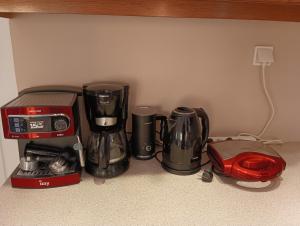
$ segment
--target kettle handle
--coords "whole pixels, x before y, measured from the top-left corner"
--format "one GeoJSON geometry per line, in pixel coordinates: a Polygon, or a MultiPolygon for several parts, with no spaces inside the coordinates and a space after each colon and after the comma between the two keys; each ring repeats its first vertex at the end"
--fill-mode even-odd
{"type": "Polygon", "coordinates": [[[209,133],[209,119],[207,114],[203,108],[195,108],[195,110],[197,114],[197,116],[201,119],[202,127],[202,141],[201,150],[203,149],[208,139],[209,133]]]}
{"type": "Polygon", "coordinates": [[[99,160],[98,164],[99,168],[106,169],[108,167],[110,158],[110,148],[109,133],[105,132],[103,132],[103,135],[100,141],[100,143],[98,147],[99,153],[99,160]]]}

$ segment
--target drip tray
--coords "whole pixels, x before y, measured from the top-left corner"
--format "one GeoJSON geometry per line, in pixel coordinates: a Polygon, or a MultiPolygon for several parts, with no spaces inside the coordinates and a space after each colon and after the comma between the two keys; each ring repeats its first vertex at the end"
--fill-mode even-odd
{"type": "Polygon", "coordinates": [[[26,177],[31,178],[48,177],[67,174],[73,173],[77,171],[78,171],[76,166],[79,165],[76,163],[74,163],[70,165],[68,170],[61,174],[55,174],[50,171],[48,167],[43,166],[36,170],[32,171],[24,171],[20,169],[19,170],[19,166],[14,174],[15,177],[26,177]]]}

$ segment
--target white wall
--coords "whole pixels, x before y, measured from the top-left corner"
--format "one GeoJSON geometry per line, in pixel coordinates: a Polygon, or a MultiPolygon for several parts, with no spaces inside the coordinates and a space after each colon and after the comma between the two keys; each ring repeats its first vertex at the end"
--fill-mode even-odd
{"type": "MultiPolygon", "coordinates": [[[[0,88],[1,92],[0,99],[0,107],[6,103],[13,98],[17,96],[17,88],[15,76],[14,65],[12,50],[11,39],[9,27],[9,19],[0,18],[0,88]]],[[[0,186],[15,168],[19,161],[17,143],[15,140],[8,140],[3,138],[2,121],[0,123],[0,186]]]]}
{"type": "Polygon", "coordinates": [[[300,92],[300,23],[287,22],[195,19],[95,16],[83,15],[21,15],[11,20],[11,30],[15,60],[16,74],[19,90],[30,86],[54,84],[81,85],[86,82],[106,80],[117,80],[128,81],[131,86],[131,104],[157,105],[168,111],[179,105],[202,106],[208,111],[211,121],[211,135],[221,136],[234,135],[240,132],[258,133],[268,119],[268,106],[260,84],[259,68],[252,66],[254,45],[275,45],[275,62],[267,71],[270,91],[278,112],[265,137],[279,137],[286,141],[300,141],[300,106],[299,102],[300,92]]]}

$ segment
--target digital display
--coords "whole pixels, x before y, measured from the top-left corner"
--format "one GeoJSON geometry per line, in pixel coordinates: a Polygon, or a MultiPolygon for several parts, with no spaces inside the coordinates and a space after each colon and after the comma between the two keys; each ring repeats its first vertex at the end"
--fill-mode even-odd
{"type": "Polygon", "coordinates": [[[10,117],[9,119],[9,123],[10,129],[12,132],[19,133],[38,132],[47,132],[51,131],[51,118],[49,117],[40,116],[38,117],[10,117]]]}
{"type": "Polygon", "coordinates": [[[29,122],[30,129],[43,129],[44,127],[44,121],[33,121],[29,122]]]}
{"type": "Polygon", "coordinates": [[[47,117],[42,117],[42,116],[40,117],[32,117],[28,118],[28,126],[27,128],[28,132],[46,132],[51,131],[51,118],[47,117]]]}

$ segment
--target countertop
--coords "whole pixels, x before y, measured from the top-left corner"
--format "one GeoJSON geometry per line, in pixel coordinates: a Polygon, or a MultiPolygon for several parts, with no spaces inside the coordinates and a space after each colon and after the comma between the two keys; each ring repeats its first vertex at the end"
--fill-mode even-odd
{"type": "MultiPolygon", "coordinates": [[[[37,190],[12,188],[8,180],[0,189],[0,225],[142,225],[265,225],[300,225],[300,143],[287,143],[283,145],[274,146],[287,162],[287,167],[280,177],[275,180],[265,188],[255,189],[242,188],[235,184],[233,180],[215,175],[212,183],[205,183],[199,180],[200,173],[189,176],[179,176],[170,174],[164,171],[156,160],[142,161],[131,159],[129,170],[121,176],[107,180],[102,184],[84,172],[80,184],[64,187],[37,190]]],[[[254,186],[263,186],[260,182],[254,186]]]]}

